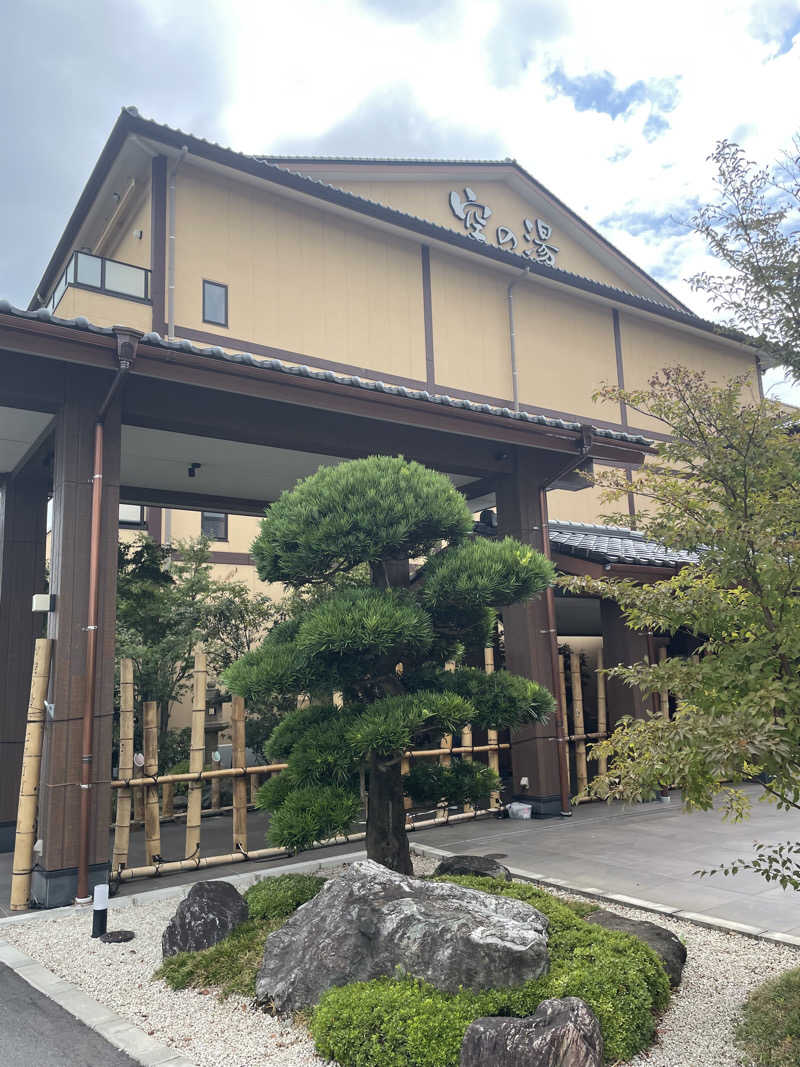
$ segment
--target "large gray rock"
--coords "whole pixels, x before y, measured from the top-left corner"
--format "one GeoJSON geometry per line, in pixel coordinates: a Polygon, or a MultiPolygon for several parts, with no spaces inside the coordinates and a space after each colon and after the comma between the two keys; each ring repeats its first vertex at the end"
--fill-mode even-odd
{"type": "Polygon", "coordinates": [[[615,930],[635,936],[647,944],[660,957],[673,988],[677,987],[680,983],[687,954],[685,946],[676,935],[652,922],[633,920],[600,908],[586,916],[586,920],[610,930],[615,930]]]}
{"type": "Polygon", "coordinates": [[[602,1067],[604,1060],[603,1042],[598,1020],[586,1003],[576,997],[543,1001],[533,1015],[523,1018],[493,1017],[477,1019],[466,1031],[461,1048],[460,1067],[602,1067]]]}
{"type": "Polygon", "coordinates": [[[248,918],[248,905],[232,884],[222,881],[202,881],[194,884],[188,894],[180,903],[175,914],[162,934],[162,951],[164,958],[185,951],[198,951],[212,946],[227,937],[235,927],[248,918]]]}
{"type": "Polygon", "coordinates": [[[510,871],[503,865],[490,857],[469,855],[455,855],[442,860],[434,871],[434,877],[445,876],[458,876],[489,877],[508,881],[512,880],[510,871]]]}
{"type": "Polygon", "coordinates": [[[329,987],[403,973],[425,980],[445,991],[519,985],[546,972],[549,961],[547,950],[547,918],[526,903],[445,883],[423,881],[395,873],[371,860],[353,863],[341,877],[329,880],[315,897],[296,911],[286,924],[268,937],[256,985],[256,1001],[285,1013],[315,1004],[329,987]]]}

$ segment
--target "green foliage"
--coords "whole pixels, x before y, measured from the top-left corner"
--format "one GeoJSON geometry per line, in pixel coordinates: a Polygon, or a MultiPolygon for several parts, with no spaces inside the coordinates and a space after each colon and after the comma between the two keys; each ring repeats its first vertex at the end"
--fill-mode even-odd
{"type": "MultiPolygon", "coordinates": [[[[609,773],[595,776],[589,791],[596,796],[634,801],[649,797],[665,782],[678,785],[688,808],[709,809],[720,798],[727,816],[746,818],[750,802],[740,783],[757,778],[764,784],[765,797],[784,809],[800,807],[800,597],[800,437],[793,432],[792,418],[775,403],[748,400],[740,380],[716,386],[680,367],[663,370],[651,381],[649,392],[624,393],[613,388],[602,392],[659,419],[669,438],[658,445],[658,457],[627,481],[620,471],[595,476],[612,501],[632,491],[656,504],[639,519],[642,531],[656,542],[697,555],[671,579],[644,585],[606,579],[560,578],[563,587],[616,600],[630,628],[664,633],[689,632],[698,643],[698,661],[676,657],[661,663],[617,667],[610,672],[647,693],[669,690],[677,700],[677,712],[671,722],[658,718],[622,722],[609,739],[593,747],[592,758],[606,757],[609,773]]],[[[757,861],[738,861],[724,866],[758,870],[800,890],[799,873],[785,854],[761,850],[757,861]]]]}
{"type": "Polygon", "coordinates": [[[735,1040],[748,1057],[761,1067],[796,1067],[800,1061],[800,967],[789,971],[763,984],[750,994],[742,1010],[742,1018],[735,1031],[735,1040]]]}
{"type": "Polygon", "coordinates": [[[187,761],[187,771],[191,740],[191,728],[187,727],[177,731],[168,731],[159,738],[159,773],[177,773],[176,765],[187,761]]]}
{"type": "Polygon", "coordinates": [[[475,1018],[490,1015],[523,1016],[533,1014],[541,1001],[553,997],[577,996],[586,1001],[599,1018],[608,1062],[627,1060],[652,1042],[657,1015],[669,1001],[669,982],[659,958],[638,939],[584,922],[567,903],[527,885],[482,878],[457,878],[442,879],[472,888],[525,901],[540,910],[549,920],[550,972],[517,988],[448,994],[414,978],[382,979],[328,990],[313,1013],[311,1028],[319,1052],[346,1067],[391,1067],[409,1064],[419,1067],[457,1067],[464,1031],[475,1018]]]}
{"type": "Polygon", "coordinates": [[[500,788],[500,778],[484,764],[455,759],[448,767],[429,760],[420,760],[403,779],[404,791],[410,796],[416,807],[432,807],[445,799],[452,804],[469,804],[476,808],[487,808],[491,792],[500,788]]]}
{"type": "Polygon", "coordinates": [[[283,493],[269,510],[251,551],[263,581],[279,581],[298,587],[314,581],[323,581],[365,562],[370,563],[427,555],[442,540],[457,542],[464,539],[472,529],[472,518],[464,499],[444,475],[398,457],[376,456],[324,468],[283,493]]]}
{"type": "Polygon", "coordinates": [[[264,946],[267,936],[282,925],[286,918],[282,917],[270,920],[249,920],[236,927],[227,938],[210,948],[197,952],[186,952],[165,958],[154,977],[163,979],[173,990],[216,987],[221,998],[236,994],[254,998],[256,976],[263,957],[264,946]]]}
{"type": "Polygon", "coordinates": [[[433,642],[433,632],[429,616],[411,596],[401,591],[362,588],[340,590],[311,608],[302,616],[294,648],[298,659],[313,668],[316,678],[335,684],[349,684],[360,679],[383,678],[392,672],[397,662],[404,657],[416,660],[427,652],[433,642]]]}
{"type": "Polygon", "coordinates": [[[285,771],[271,774],[259,788],[256,794],[255,804],[258,809],[270,812],[276,811],[286,800],[293,791],[298,788],[298,783],[289,769],[285,771]]]}
{"type": "Polygon", "coordinates": [[[527,599],[544,591],[555,580],[555,569],[550,561],[530,547],[508,537],[500,541],[477,538],[439,552],[425,564],[422,574],[423,581],[422,602],[434,617],[474,612],[486,607],[496,608],[527,599]]]}
{"type": "Polygon", "coordinates": [[[294,852],[309,848],[317,842],[337,836],[347,836],[361,813],[361,803],[358,791],[335,786],[304,786],[297,788],[289,794],[281,805],[272,813],[267,836],[270,842],[294,852]]]}
{"type": "Polygon", "coordinates": [[[244,894],[251,919],[265,920],[284,919],[317,894],[325,883],[324,878],[311,875],[297,874],[286,874],[275,876],[268,876],[255,883],[244,894]]]}
{"type": "Polygon", "coordinates": [[[710,158],[717,168],[718,201],[702,207],[690,221],[724,269],[718,274],[702,272],[689,279],[693,289],[707,294],[715,311],[728,314],[730,325],[758,337],[759,346],[789,368],[795,377],[800,376],[800,186],[800,135],[785,156],[775,167],[761,167],[747,159],[740,145],[724,140],[718,142],[710,158]]]}
{"type": "MultiPolygon", "coordinates": [[[[273,628],[257,650],[250,652],[224,672],[226,684],[250,703],[310,695],[311,707],[289,711],[267,746],[269,757],[290,765],[283,781],[265,785],[258,802],[271,811],[270,841],[295,849],[349,829],[359,797],[357,786],[367,773],[396,767],[405,751],[437,735],[456,732],[469,722],[488,729],[542,721],[553,707],[550,695],[530,681],[508,677],[487,684],[465,678],[462,692],[442,668],[461,645],[483,646],[498,607],[544,589],[552,579],[552,568],[537,552],[513,540],[463,543],[473,524],[467,506],[446,477],[395,457],[375,457],[321,469],[271,506],[253,549],[262,578],[285,581],[296,588],[286,607],[286,620],[273,628]],[[411,586],[391,588],[392,562],[431,553],[438,552],[411,586]],[[334,710],[327,704],[334,690],[341,694],[343,707],[334,710]],[[405,680],[425,675],[427,684],[405,680]],[[363,584],[367,567],[373,584],[363,584]],[[325,812],[325,797],[335,808],[325,812]]],[[[457,799],[484,795],[490,783],[484,771],[457,769],[441,780],[457,799]]],[[[368,836],[370,858],[405,866],[408,857],[402,840],[391,843],[371,831],[368,836]]],[[[400,774],[392,771],[386,775],[390,795],[381,811],[402,811],[400,774]]],[[[403,836],[401,826],[382,833],[403,836]]]]}
{"type": "Polygon", "coordinates": [[[503,670],[490,673],[474,668],[461,668],[456,671],[449,671],[428,667],[422,670],[409,672],[403,676],[403,685],[412,690],[433,688],[456,693],[476,709],[470,722],[477,728],[511,728],[527,723],[545,722],[554,709],[554,698],[545,688],[530,680],[503,670]]]}

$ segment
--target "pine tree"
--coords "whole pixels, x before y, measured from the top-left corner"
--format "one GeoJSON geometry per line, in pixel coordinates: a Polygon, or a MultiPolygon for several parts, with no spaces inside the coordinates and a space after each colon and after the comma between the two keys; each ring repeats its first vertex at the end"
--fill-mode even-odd
{"type": "Polygon", "coordinates": [[[555,579],[552,565],[541,554],[509,537],[499,542],[470,538],[473,522],[467,504],[446,476],[399,457],[375,456],[321,469],[284,494],[270,507],[252,551],[262,581],[282,582],[296,590],[288,619],[272,629],[260,647],[235,662],[224,675],[229,689],[259,703],[293,693],[309,702],[286,715],[267,744],[270,759],[288,762],[288,768],[261,787],[260,805],[271,812],[269,840],[295,850],[349,830],[361,810],[360,787],[368,789],[367,856],[405,874],[411,871],[403,802],[404,786],[414,800],[477,800],[499,784],[483,764],[454,761],[451,768],[418,769],[403,782],[401,763],[403,752],[472,724],[479,728],[502,728],[543,721],[553,710],[552,696],[535,682],[501,671],[491,675],[464,666],[446,672],[445,663],[462,659],[465,647],[484,647],[494,626],[497,608],[538,595],[555,579]],[[394,580],[407,574],[409,560],[426,560],[411,582],[394,580]]]}

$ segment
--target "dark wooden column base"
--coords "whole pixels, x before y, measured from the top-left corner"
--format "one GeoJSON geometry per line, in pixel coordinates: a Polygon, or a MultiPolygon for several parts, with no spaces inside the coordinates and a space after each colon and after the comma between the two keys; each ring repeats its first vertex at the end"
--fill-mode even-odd
{"type": "MultiPolygon", "coordinates": [[[[552,716],[546,723],[522,728],[512,733],[512,765],[514,798],[532,803],[534,818],[558,817],[561,810],[555,721],[552,716]],[[521,778],[528,778],[528,788],[521,787],[521,778]]],[[[498,481],[496,492],[499,536],[512,536],[542,552],[543,543],[539,488],[548,475],[541,467],[542,458],[530,450],[516,449],[514,456],[514,472],[498,481]]],[[[551,654],[546,606],[543,596],[523,604],[515,605],[503,610],[506,662],[509,671],[529,678],[550,689],[552,684],[551,654]]]]}

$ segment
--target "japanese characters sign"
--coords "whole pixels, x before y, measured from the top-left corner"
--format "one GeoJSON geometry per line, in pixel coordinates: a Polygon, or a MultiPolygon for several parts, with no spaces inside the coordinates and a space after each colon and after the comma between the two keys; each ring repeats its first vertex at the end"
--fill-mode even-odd
{"type": "MultiPolygon", "coordinates": [[[[497,225],[495,232],[497,246],[512,253],[520,247],[520,255],[549,266],[554,266],[559,249],[550,242],[552,227],[540,218],[533,220],[527,217],[522,220],[521,243],[514,230],[505,225],[497,225]]],[[[479,200],[475,192],[466,186],[463,190],[463,197],[455,190],[450,192],[449,201],[452,212],[459,219],[463,220],[465,228],[469,236],[476,240],[487,242],[487,226],[493,213],[491,208],[479,200]]]]}

